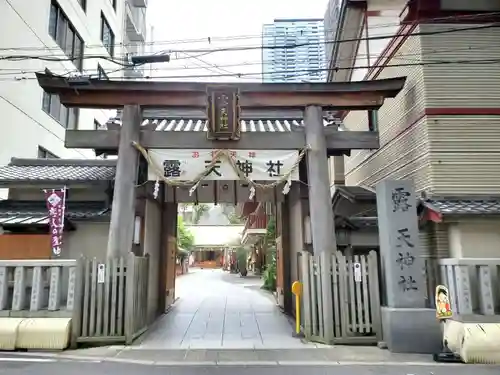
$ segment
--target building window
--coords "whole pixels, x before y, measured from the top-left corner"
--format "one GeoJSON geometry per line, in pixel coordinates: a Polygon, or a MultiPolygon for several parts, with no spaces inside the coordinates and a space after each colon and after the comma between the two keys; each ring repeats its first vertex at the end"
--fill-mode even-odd
{"type": "Polygon", "coordinates": [[[65,128],[71,130],[77,129],[77,125],[79,117],[79,108],[68,108],[60,103],[59,97],[56,95],[43,92],[42,109],[57,121],[65,128]]]}
{"type": "Polygon", "coordinates": [[[98,79],[101,80],[109,80],[109,78],[106,73],[105,71],[99,63],[97,68],[98,74],[98,79]]]}
{"type": "Polygon", "coordinates": [[[107,50],[112,58],[114,54],[114,50],[115,36],[112,30],[103,13],[101,13],[101,40],[104,46],[107,50]]]}
{"type": "Polygon", "coordinates": [[[76,30],[58,4],[55,0],[52,0],[50,13],[49,26],[49,33],[54,40],[64,52],[66,56],[70,59],[81,72],[83,68],[84,44],[83,40],[76,31],[76,30]]]}
{"type": "Polygon", "coordinates": [[[46,149],[40,146],[38,148],[38,158],[41,159],[58,159],[60,158],[46,149]]]}

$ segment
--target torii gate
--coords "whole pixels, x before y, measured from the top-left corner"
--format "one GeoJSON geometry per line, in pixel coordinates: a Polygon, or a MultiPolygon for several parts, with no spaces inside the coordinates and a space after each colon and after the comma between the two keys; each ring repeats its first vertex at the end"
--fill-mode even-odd
{"type": "MultiPolygon", "coordinates": [[[[138,150],[132,143],[140,144],[144,149],[188,149],[259,150],[300,150],[307,146],[306,156],[309,204],[312,232],[313,252],[318,255],[331,254],[336,249],[327,157],[349,153],[352,149],[379,149],[379,139],[373,113],[383,105],[385,99],[395,97],[405,85],[405,77],[370,81],[333,83],[236,83],[207,83],[99,80],[95,79],[73,81],[69,78],[45,74],[37,74],[38,83],[48,93],[58,95],[62,104],[68,107],[115,109],[123,108],[122,129],[94,130],[67,130],[65,146],[69,148],[81,148],[118,151],[118,159],[108,245],[108,256],[112,257],[131,250],[135,209],[135,184],[138,167],[138,150]],[[142,110],[148,108],[205,110],[209,126],[207,132],[157,132],[150,128],[141,128],[142,110]],[[276,111],[297,110],[303,111],[304,126],[287,132],[240,132],[240,117],[255,109],[276,111]],[[336,127],[324,127],[323,112],[341,110],[369,110],[369,129],[365,131],[337,131],[336,127]]],[[[330,311],[324,311],[325,316],[331,316],[331,303],[323,303],[330,311]]],[[[322,285],[330,283],[330,277],[325,273],[322,285]]],[[[325,301],[331,300],[331,296],[324,294],[325,301]]]]}

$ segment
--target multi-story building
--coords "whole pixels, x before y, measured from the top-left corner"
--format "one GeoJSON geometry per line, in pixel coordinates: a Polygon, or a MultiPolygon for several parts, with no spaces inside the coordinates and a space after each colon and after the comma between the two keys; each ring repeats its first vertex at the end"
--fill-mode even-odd
{"type": "Polygon", "coordinates": [[[4,119],[0,124],[1,131],[0,144],[0,164],[7,164],[12,157],[69,158],[84,158],[95,157],[92,151],[67,149],[64,146],[65,129],[71,128],[90,129],[105,123],[112,114],[108,111],[87,109],[65,108],[56,97],[43,92],[37,82],[34,73],[47,69],[55,74],[92,76],[103,79],[128,75],[134,77],[141,73],[127,69],[113,61],[124,63],[127,53],[142,53],[146,31],[146,14],[147,0],[5,0],[0,3],[0,28],[2,36],[0,43],[0,110],[4,119]]]}
{"type": "MultiPolygon", "coordinates": [[[[372,187],[385,178],[412,179],[418,191],[423,193],[443,213],[443,222],[422,228],[422,248],[425,255],[440,257],[498,257],[500,238],[498,232],[500,207],[500,32],[499,28],[500,2],[489,0],[450,0],[388,1],[380,0],[356,1],[350,0],[343,3],[336,40],[339,42],[330,57],[339,69],[330,75],[329,80],[335,81],[379,79],[406,76],[406,86],[397,97],[387,101],[377,114],[372,114],[371,122],[377,124],[380,136],[380,149],[355,151],[343,161],[332,162],[332,176],[340,180],[345,174],[345,184],[372,187]]],[[[367,130],[369,121],[369,113],[352,111],[344,114],[344,125],[351,130],[367,130]]]]}
{"type": "Polygon", "coordinates": [[[325,61],[324,28],[322,19],[277,19],[271,24],[265,24],[263,28],[262,45],[262,64],[263,82],[322,82],[326,81],[325,61]]]}

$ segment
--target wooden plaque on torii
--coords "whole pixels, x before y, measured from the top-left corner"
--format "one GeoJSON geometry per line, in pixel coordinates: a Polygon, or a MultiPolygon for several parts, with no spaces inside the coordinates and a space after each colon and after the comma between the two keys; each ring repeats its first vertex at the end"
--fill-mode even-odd
{"type": "Polygon", "coordinates": [[[207,99],[208,139],[213,140],[230,140],[232,141],[240,139],[240,119],[239,96],[238,89],[235,87],[213,86],[207,86],[207,99]]]}

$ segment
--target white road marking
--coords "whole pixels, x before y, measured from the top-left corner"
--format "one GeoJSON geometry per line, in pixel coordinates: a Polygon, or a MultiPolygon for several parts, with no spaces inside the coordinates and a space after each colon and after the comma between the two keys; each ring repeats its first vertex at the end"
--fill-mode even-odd
{"type": "Polygon", "coordinates": [[[23,362],[42,363],[53,362],[57,362],[57,359],[51,358],[42,358],[22,357],[0,357],[0,362],[23,362]]]}

